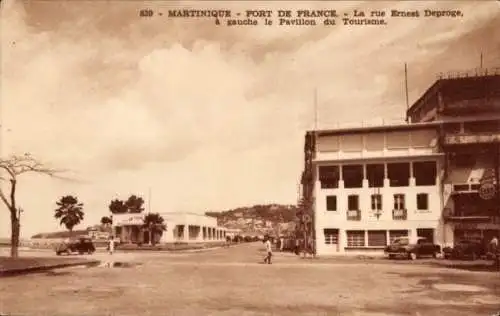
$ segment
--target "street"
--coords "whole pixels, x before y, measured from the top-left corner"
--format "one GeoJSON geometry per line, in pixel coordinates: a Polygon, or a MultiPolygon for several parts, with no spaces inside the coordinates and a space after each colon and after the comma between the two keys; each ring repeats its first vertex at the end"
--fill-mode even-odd
{"type": "MultiPolygon", "coordinates": [[[[354,259],[303,259],[288,253],[275,253],[272,266],[259,263],[264,256],[262,243],[254,243],[200,252],[182,253],[155,253],[151,252],[115,253],[112,261],[129,263],[122,267],[108,268],[102,267],[65,269],[44,273],[5,278],[0,281],[0,312],[15,315],[238,315],[423,315],[492,315],[500,310],[500,286],[498,273],[462,271],[429,266],[418,262],[392,262],[380,259],[369,261],[354,259]]],[[[110,256],[104,253],[95,253],[93,257],[107,260],[110,256]]]]}

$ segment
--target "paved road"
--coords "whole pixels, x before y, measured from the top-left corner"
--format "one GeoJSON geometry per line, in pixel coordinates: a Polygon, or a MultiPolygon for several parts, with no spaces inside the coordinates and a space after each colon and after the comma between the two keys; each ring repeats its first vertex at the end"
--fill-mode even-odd
{"type": "Polygon", "coordinates": [[[93,255],[106,261],[127,262],[131,266],[120,268],[79,268],[67,269],[44,274],[30,275],[2,279],[0,283],[0,312],[16,315],[230,315],[406,315],[430,316],[435,315],[491,315],[500,310],[500,274],[452,270],[411,263],[407,264],[349,259],[314,260],[300,259],[294,255],[276,253],[273,265],[260,264],[263,257],[262,244],[247,244],[225,249],[218,249],[195,253],[117,253],[112,256],[101,254],[93,255]]]}

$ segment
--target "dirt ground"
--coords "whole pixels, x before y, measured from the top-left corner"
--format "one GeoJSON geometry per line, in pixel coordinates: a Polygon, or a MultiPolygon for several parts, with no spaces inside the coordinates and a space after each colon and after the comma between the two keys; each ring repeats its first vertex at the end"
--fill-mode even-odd
{"type": "Polygon", "coordinates": [[[290,254],[275,253],[273,265],[260,264],[263,257],[262,244],[255,243],[195,253],[138,253],[108,255],[99,253],[99,259],[129,263],[124,267],[107,268],[103,267],[64,269],[47,273],[0,279],[0,314],[27,315],[218,315],[407,315],[431,316],[436,315],[468,316],[473,315],[492,315],[500,310],[500,272],[474,272],[446,268],[421,262],[400,263],[380,260],[338,259],[322,260],[302,259],[290,254]]]}

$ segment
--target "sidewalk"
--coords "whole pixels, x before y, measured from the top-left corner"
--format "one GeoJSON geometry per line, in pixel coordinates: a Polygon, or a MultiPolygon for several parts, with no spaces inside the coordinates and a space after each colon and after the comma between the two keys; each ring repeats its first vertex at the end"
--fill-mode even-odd
{"type": "Polygon", "coordinates": [[[91,260],[83,258],[61,258],[27,257],[12,258],[8,257],[0,257],[0,277],[17,275],[45,271],[58,268],[63,268],[77,266],[92,266],[100,264],[98,260],[91,260]]]}

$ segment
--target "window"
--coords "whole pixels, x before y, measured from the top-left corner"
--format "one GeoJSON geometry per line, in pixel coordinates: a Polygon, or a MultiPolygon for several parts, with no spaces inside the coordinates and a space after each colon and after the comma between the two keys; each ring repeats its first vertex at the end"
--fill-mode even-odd
{"type": "Polygon", "coordinates": [[[466,122],[464,124],[464,128],[465,132],[474,133],[488,133],[495,132],[499,131],[499,125],[497,120],[490,120],[486,121],[482,121],[466,122]]]}
{"type": "Polygon", "coordinates": [[[420,228],[418,229],[417,230],[417,236],[425,238],[427,241],[433,243],[434,241],[434,229],[432,228],[420,228]]]}
{"type": "Polygon", "coordinates": [[[409,186],[410,170],[410,164],[408,163],[389,163],[387,165],[388,177],[390,181],[390,186],[392,187],[396,187],[409,186]]]}
{"type": "MultiPolygon", "coordinates": [[[[397,239],[399,239],[403,237],[408,237],[408,231],[406,230],[391,230],[390,232],[389,230],[389,234],[390,242],[392,243],[397,239]]],[[[407,240],[406,238],[403,239],[407,240]]]]}
{"type": "Polygon", "coordinates": [[[380,230],[382,231],[368,231],[368,246],[378,247],[382,247],[387,245],[387,234],[385,230],[380,230]]]}
{"type": "Polygon", "coordinates": [[[326,207],[327,211],[337,211],[337,197],[332,195],[326,197],[326,207]]]}
{"type": "Polygon", "coordinates": [[[453,163],[456,167],[471,167],[475,165],[476,161],[476,156],[473,154],[452,153],[451,155],[450,153],[450,157],[453,163]]]}
{"type": "Polygon", "coordinates": [[[444,129],[445,133],[458,133],[462,130],[461,129],[460,123],[449,123],[444,125],[444,129]]]}
{"type": "Polygon", "coordinates": [[[342,166],[342,174],[344,182],[344,187],[347,188],[361,188],[362,186],[362,182],[364,177],[363,174],[363,166],[361,165],[344,165],[346,166],[342,166]]]}
{"type": "Polygon", "coordinates": [[[368,164],[366,167],[368,183],[369,183],[369,187],[382,187],[384,186],[384,182],[385,172],[384,164],[368,164]]]}
{"type": "Polygon", "coordinates": [[[338,188],[339,174],[339,167],[337,166],[320,166],[319,169],[319,177],[321,184],[321,188],[338,188]]]}
{"type": "Polygon", "coordinates": [[[349,195],[348,198],[348,210],[359,210],[359,196],[357,195],[349,195]]]}
{"type": "Polygon", "coordinates": [[[347,237],[347,246],[350,247],[364,247],[365,245],[365,232],[363,231],[346,231],[347,237]]]}
{"type": "Polygon", "coordinates": [[[325,244],[334,245],[338,244],[338,229],[324,229],[325,240],[325,244]]]}
{"type": "Polygon", "coordinates": [[[405,198],[404,194],[395,194],[394,197],[394,210],[404,210],[405,208],[405,198]]]}
{"type": "Polygon", "coordinates": [[[428,210],[428,194],[422,193],[418,194],[417,195],[417,209],[420,210],[428,210]]]}
{"type": "Polygon", "coordinates": [[[436,180],[437,172],[436,162],[432,161],[427,161],[423,162],[413,162],[413,176],[415,177],[416,185],[419,186],[431,186],[436,184],[436,180]]]}
{"type": "Polygon", "coordinates": [[[374,194],[372,195],[371,196],[371,209],[374,210],[382,210],[382,195],[380,194],[374,194]]]}

